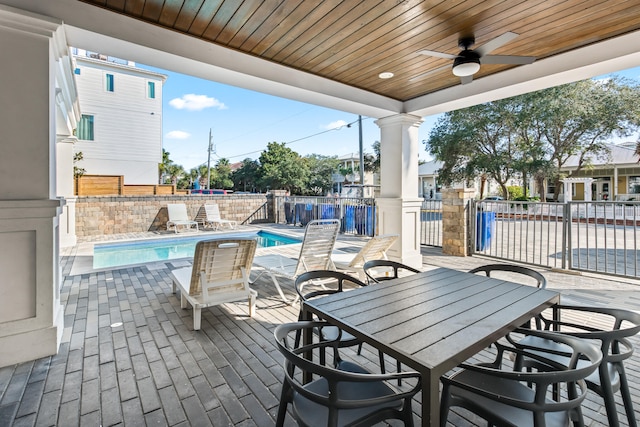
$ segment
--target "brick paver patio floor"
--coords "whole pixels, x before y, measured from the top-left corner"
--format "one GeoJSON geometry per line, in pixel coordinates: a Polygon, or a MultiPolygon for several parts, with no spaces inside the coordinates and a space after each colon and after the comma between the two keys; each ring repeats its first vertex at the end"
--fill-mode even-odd
{"type": "MultiPolygon", "coordinates": [[[[0,426],[260,426],[273,426],[278,406],[282,377],[282,359],[274,344],[273,331],[278,324],[297,320],[298,307],[284,304],[267,277],[263,276],[253,287],[259,292],[256,314],[248,318],[246,301],[202,310],[202,330],[192,331],[192,311],[180,309],[179,296],[172,294],[169,270],[186,265],[187,260],[159,262],[132,267],[70,275],[72,267],[78,256],[77,247],[65,251],[61,261],[63,276],[61,298],[65,308],[65,329],[58,355],[0,369],[0,426]]],[[[614,306],[636,310],[640,309],[640,281],[601,276],[576,275],[541,269],[549,281],[548,288],[562,291],[562,302],[614,306]]],[[[424,267],[441,266],[465,270],[493,261],[478,257],[444,257],[439,248],[423,248],[424,267]]],[[[587,426],[607,425],[602,399],[591,394],[583,406],[587,426]]],[[[636,412],[640,411],[640,355],[636,354],[627,363],[636,412]]],[[[377,370],[377,351],[366,346],[361,357],[347,349],[341,350],[371,370],[377,370]]],[[[363,243],[362,239],[340,236],[337,246],[355,252],[363,243]]],[[[452,425],[475,425],[475,420],[462,414],[453,414],[448,418],[452,425]]],[[[284,231],[301,234],[303,229],[287,227],[284,231]]],[[[420,396],[413,404],[414,413],[419,413],[420,396]]],[[[621,425],[628,425],[620,404],[621,425]]],[[[294,294],[290,284],[284,291],[294,294]]],[[[640,338],[636,337],[632,340],[637,347],[640,338]]],[[[296,424],[288,416],[287,425],[296,424]]],[[[289,250],[296,254],[297,249],[294,245],[289,250]]]]}

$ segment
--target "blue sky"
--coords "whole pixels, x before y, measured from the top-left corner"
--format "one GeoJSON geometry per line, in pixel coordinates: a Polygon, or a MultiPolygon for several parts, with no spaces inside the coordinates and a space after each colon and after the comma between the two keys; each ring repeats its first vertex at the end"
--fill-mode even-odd
{"type": "MultiPolygon", "coordinates": [[[[139,65],[164,74],[168,76],[163,88],[163,146],[170,154],[170,158],[187,170],[207,162],[209,133],[210,128],[216,153],[211,155],[212,166],[220,158],[227,158],[232,163],[241,161],[247,158],[257,159],[269,142],[287,143],[287,146],[301,155],[315,154],[340,156],[351,153],[358,153],[359,145],[357,115],[272,96],[172,72],[139,65]],[[355,122],[350,128],[345,125],[355,122]]],[[[372,153],[372,144],[380,137],[379,129],[372,118],[362,117],[364,151],[372,153]]],[[[419,140],[428,139],[429,133],[438,116],[427,117],[419,130],[419,140]]],[[[629,78],[640,79],[640,67],[615,73],[629,78]]],[[[419,156],[421,160],[431,160],[421,144],[419,156]]],[[[638,135],[625,140],[636,141],[638,135]]]]}

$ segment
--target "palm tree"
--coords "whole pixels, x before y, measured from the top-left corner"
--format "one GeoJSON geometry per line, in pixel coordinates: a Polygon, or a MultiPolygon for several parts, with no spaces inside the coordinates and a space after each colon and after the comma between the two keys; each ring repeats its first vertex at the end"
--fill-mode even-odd
{"type": "Polygon", "coordinates": [[[162,151],[162,162],[158,164],[159,178],[159,183],[162,184],[163,182],[163,177],[166,172],[168,172],[169,167],[173,164],[169,157],[170,153],[164,149],[162,151]]]}

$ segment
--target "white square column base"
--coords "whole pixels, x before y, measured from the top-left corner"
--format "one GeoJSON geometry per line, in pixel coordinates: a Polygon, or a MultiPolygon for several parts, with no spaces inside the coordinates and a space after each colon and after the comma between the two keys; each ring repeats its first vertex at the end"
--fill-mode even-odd
{"type": "Polygon", "coordinates": [[[378,224],[379,230],[384,230],[379,234],[398,234],[400,237],[394,244],[387,253],[389,259],[397,261],[415,268],[422,268],[422,256],[420,250],[420,235],[421,225],[420,218],[422,202],[421,198],[404,199],[396,198],[377,198],[376,201],[378,208],[378,224]]]}

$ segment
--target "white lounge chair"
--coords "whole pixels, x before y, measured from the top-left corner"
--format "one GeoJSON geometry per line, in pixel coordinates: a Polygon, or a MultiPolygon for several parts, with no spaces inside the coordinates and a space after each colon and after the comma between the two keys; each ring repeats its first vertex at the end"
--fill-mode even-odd
{"type": "Polygon", "coordinates": [[[313,220],[307,224],[299,256],[297,259],[277,254],[272,254],[254,257],[254,265],[262,268],[263,270],[252,283],[265,273],[269,274],[278,292],[285,303],[290,303],[284,294],[278,281],[279,277],[285,278],[294,281],[298,275],[308,271],[321,270],[335,270],[335,266],[331,260],[331,255],[340,227],[340,221],[336,219],[313,220]]]}
{"type": "Polygon", "coordinates": [[[179,286],[181,297],[181,308],[187,308],[187,302],[193,307],[193,330],[199,330],[201,325],[201,308],[247,299],[249,303],[249,316],[253,316],[257,292],[249,287],[249,277],[257,243],[256,238],[236,238],[232,239],[220,238],[197,242],[192,266],[173,270],[170,274],[173,280],[173,293],[179,286]]]}
{"type": "Polygon", "coordinates": [[[235,229],[237,226],[237,221],[225,219],[222,218],[217,204],[205,204],[204,207],[205,215],[203,219],[203,227],[210,226],[216,230],[222,226],[226,226],[230,229],[235,229]]]}
{"type": "Polygon", "coordinates": [[[387,259],[386,252],[400,236],[396,234],[390,234],[388,235],[381,235],[372,237],[361,249],[358,253],[350,253],[338,250],[334,250],[331,255],[332,261],[337,269],[352,273],[357,273],[361,281],[365,280],[366,276],[363,270],[364,263],[371,260],[387,259]]]}
{"type": "Polygon", "coordinates": [[[175,233],[178,233],[179,228],[181,227],[186,230],[192,230],[195,225],[195,230],[193,231],[198,231],[198,223],[195,221],[189,219],[186,206],[184,203],[178,203],[176,204],[167,204],[168,220],[166,226],[167,230],[174,229],[175,233]]]}

